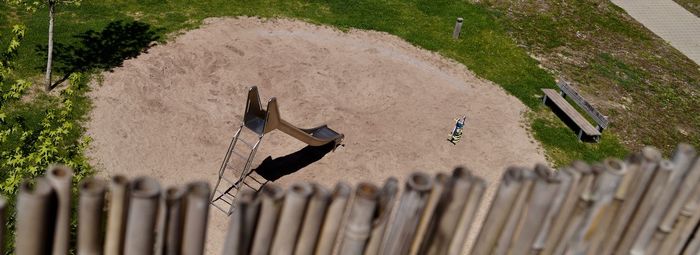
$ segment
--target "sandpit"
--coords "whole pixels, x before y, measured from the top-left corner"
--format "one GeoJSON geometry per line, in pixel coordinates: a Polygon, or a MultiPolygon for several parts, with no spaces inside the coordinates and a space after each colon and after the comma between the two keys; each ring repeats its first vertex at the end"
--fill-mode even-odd
{"type": "MultiPolygon", "coordinates": [[[[546,162],[537,142],[530,138],[524,124],[524,113],[527,109],[522,103],[491,82],[478,78],[462,65],[425,50],[419,49],[397,37],[384,33],[354,30],[343,32],[333,28],[284,19],[264,20],[253,18],[213,18],[205,21],[201,28],[187,32],[164,45],[153,47],[148,53],[127,61],[113,72],[106,72],[101,85],[95,85],[91,96],[95,101],[87,132],[93,139],[90,158],[104,176],[123,174],[130,176],[147,175],[160,179],[164,185],[175,185],[194,180],[206,180],[213,184],[230,138],[241,123],[247,87],[257,85],[264,101],[273,96],[278,98],[283,118],[301,127],[310,127],[325,123],[346,136],[345,145],[309,166],[275,182],[284,185],[298,181],[314,181],[330,187],[337,181],[358,182],[368,180],[379,184],[389,176],[403,177],[416,170],[431,172],[450,171],[454,166],[464,165],[489,182],[487,197],[492,196],[496,181],[507,165],[531,166],[539,162],[546,162]],[[455,146],[446,140],[454,124],[453,119],[465,114],[468,118],[463,140],[455,146]]],[[[263,139],[256,162],[268,156],[278,157],[300,150],[304,144],[276,130],[263,139]]],[[[220,251],[226,227],[226,217],[212,208],[206,253],[216,254],[220,251]]]]}

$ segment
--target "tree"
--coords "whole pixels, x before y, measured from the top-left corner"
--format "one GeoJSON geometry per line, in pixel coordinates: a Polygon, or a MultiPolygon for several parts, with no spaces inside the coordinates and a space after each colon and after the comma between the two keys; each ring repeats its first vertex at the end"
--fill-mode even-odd
{"type": "Polygon", "coordinates": [[[2,231],[5,235],[5,245],[10,251],[14,246],[14,210],[19,184],[26,179],[32,179],[43,174],[50,163],[61,163],[72,167],[76,175],[75,181],[78,182],[83,178],[92,174],[85,152],[91,139],[83,134],[85,130],[82,124],[89,109],[89,103],[86,94],[88,90],[87,82],[89,77],[76,72],[69,76],[69,85],[57,95],[41,95],[28,100],[22,100],[31,83],[18,77],[14,72],[19,46],[25,34],[25,26],[14,25],[8,38],[0,34],[0,68],[0,196],[7,198],[8,217],[5,225],[0,227],[10,231],[2,231]]]}
{"type": "MultiPolygon", "coordinates": [[[[153,29],[149,24],[138,21],[129,21],[117,20],[109,23],[101,31],[89,30],[73,35],[74,40],[71,44],[54,43],[53,47],[54,51],[52,63],[54,73],[60,73],[60,78],[54,81],[52,86],[56,86],[68,79],[70,74],[77,72],[86,73],[96,69],[109,70],[121,66],[124,60],[136,57],[142,53],[147,51],[154,41],[159,40],[161,29],[153,29]]],[[[37,45],[35,52],[42,57],[47,56],[49,47],[45,45],[37,45]]]]}
{"type": "Polygon", "coordinates": [[[49,20],[48,37],[47,60],[45,78],[45,86],[47,91],[50,91],[53,87],[51,81],[52,71],[53,49],[53,37],[54,23],[56,8],[59,5],[65,5],[70,4],[75,5],[79,5],[81,0],[45,0],[41,1],[23,0],[5,0],[11,3],[17,5],[24,6],[28,11],[32,12],[36,11],[39,7],[48,7],[49,20]]]}

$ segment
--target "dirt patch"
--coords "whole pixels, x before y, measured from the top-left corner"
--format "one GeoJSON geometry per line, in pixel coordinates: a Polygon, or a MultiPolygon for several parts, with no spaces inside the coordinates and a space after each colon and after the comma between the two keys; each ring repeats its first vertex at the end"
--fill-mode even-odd
{"type": "MultiPolygon", "coordinates": [[[[429,172],[450,171],[455,165],[465,165],[490,183],[487,197],[492,195],[497,180],[507,165],[531,165],[546,160],[522,124],[526,107],[517,99],[490,82],[477,78],[462,65],[411,45],[396,37],[383,33],[353,30],[348,32],[291,20],[262,20],[255,18],[208,19],[201,28],[187,32],[168,44],[155,47],[136,59],[125,61],[124,66],[104,75],[104,83],[93,90],[94,106],[88,133],[95,140],[89,156],[105,176],[121,173],[131,176],[146,175],[158,178],[167,186],[202,179],[214,183],[220,162],[230,139],[242,120],[247,86],[258,85],[263,101],[273,96],[278,98],[283,118],[304,128],[324,123],[346,136],[345,145],[302,170],[277,180],[282,186],[297,181],[315,181],[329,187],[337,181],[370,181],[378,183],[391,176],[403,177],[416,170],[429,172]],[[452,145],[446,139],[454,123],[453,119],[464,114],[468,116],[464,137],[458,145],[452,145]]],[[[305,145],[276,130],[263,138],[256,163],[268,156],[279,157],[302,149],[305,145]]],[[[213,254],[221,249],[227,221],[220,212],[212,209],[207,251],[213,254]]]]}

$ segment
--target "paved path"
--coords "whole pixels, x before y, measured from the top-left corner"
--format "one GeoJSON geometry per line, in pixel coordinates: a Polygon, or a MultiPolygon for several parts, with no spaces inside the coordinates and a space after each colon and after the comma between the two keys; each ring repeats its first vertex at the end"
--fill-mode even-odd
{"type": "Polygon", "coordinates": [[[612,2],[622,8],[631,16],[650,30],[668,42],[700,66],[700,19],[671,0],[612,0],[612,2]]]}

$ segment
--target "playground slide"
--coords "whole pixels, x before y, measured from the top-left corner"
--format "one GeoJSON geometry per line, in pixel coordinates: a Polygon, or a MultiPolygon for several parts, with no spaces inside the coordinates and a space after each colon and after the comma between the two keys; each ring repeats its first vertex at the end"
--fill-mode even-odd
{"type": "Polygon", "coordinates": [[[331,142],[335,142],[337,146],[342,140],[344,136],[329,128],[325,125],[308,129],[299,128],[282,119],[281,119],[276,98],[271,98],[268,103],[267,110],[268,113],[266,129],[269,127],[273,129],[277,129],[309,145],[314,146],[321,146],[331,142]]]}
{"type": "Polygon", "coordinates": [[[324,125],[313,128],[305,129],[297,127],[281,118],[276,98],[271,98],[268,103],[267,107],[267,111],[262,110],[258,92],[256,87],[252,87],[249,91],[244,119],[245,125],[250,129],[259,134],[264,134],[277,129],[311,146],[321,146],[333,142],[338,146],[342,142],[344,135],[337,132],[324,125]]]}

